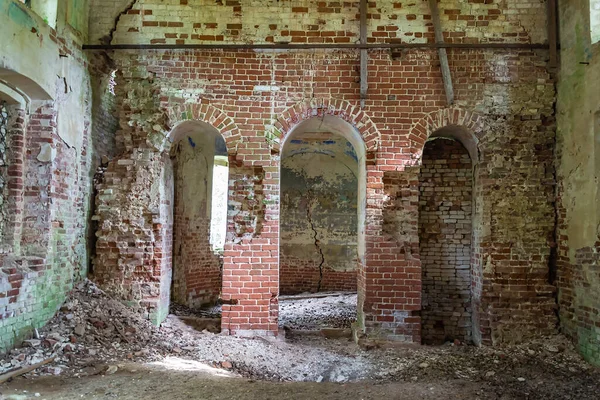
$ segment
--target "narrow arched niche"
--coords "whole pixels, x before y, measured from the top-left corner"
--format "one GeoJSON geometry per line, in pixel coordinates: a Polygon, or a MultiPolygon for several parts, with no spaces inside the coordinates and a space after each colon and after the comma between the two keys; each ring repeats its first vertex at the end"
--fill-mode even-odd
{"type": "Polygon", "coordinates": [[[462,342],[472,342],[471,270],[473,175],[473,166],[472,157],[477,157],[477,147],[475,139],[468,131],[454,127],[446,127],[435,132],[425,144],[419,178],[419,244],[422,274],[422,308],[421,312],[422,332],[422,340],[424,344],[440,344],[458,339],[462,342]]]}
{"type": "Polygon", "coordinates": [[[177,126],[171,133],[170,138],[172,142],[170,153],[173,165],[174,186],[173,238],[172,255],[173,265],[171,298],[174,302],[193,308],[216,302],[220,294],[222,282],[222,255],[226,225],[228,174],[228,164],[227,151],[224,139],[214,127],[201,121],[187,121],[177,126]]]}

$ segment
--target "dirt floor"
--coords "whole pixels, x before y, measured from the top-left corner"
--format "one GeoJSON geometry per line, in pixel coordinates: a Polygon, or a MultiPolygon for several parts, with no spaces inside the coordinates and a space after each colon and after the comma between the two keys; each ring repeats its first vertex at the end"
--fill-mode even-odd
{"type": "Polygon", "coordinates": [[[364,399],[499,399],[526,398],[524,397],[502,397],[486,395],[479,385],[467,382],[458,381],[425,384],[408,382],[375,384],[370,382],[339,384],[333,383],[298,382],[282,383],[255,381],[233,377],[220,376],[208,371],[177,371],[149,367],[127,366],[121,371],[109,376],[99,376],[80,379],[74,378],[39,378],[32,381],[21,379],[9,385],[1,386],[2,399],[11,400],[40,399],[52,400],[65,399],[101,399],[146,400],[233,399],[329,399],[333,400],[364,399]]]}
{"type": "Polygon", "coordinates": [[[111,374],[107,372],[82,378],[70,377],[55,377],[19,378],[0,387],[0,398],[16,400],[35,399],[148,399],[306,399],[429,399],[598,399],[600,392],[600,376],[597,371],[577,372],[556,370],[552,371],[534,361],[500,371],[492,377],[455,378],[456,368],[448,367],[447,360],[439,359],[439,364],[428,368],[414,368],[409,375],[415,375],[407,380],[398,375],[389,379],[369,379],[352,383],[314,382],[273,382],[252,380],[240,377],[234,373],[200,363],[175,357],[168,357],[159,363],[147,364],[126,363],[117,365],[117,371],[111,374]]]}
{"type": "Polygon", "coordinates": [[[259,399],[283,398],[300,399],[372,399],[384,397],[395,399],[600,399],[600,370],[584,362],[565,338],[559,335],[510,346],[478,347],[456,342],[440,346],[390,345],[372,342],[358,346],[346,335],[355,316],[356,295],[336,294],[315,298],[299,296],[283,299],[281,306],[282,337],[275,339],[230,337],[219,335],[218,306],[201,312],[173,306],[172,313],[161,327],[154,327],[138,314],[109,297],[87,280],[78,287],[53,320],[33,338],[0,358],[0,372],[7,372],[53,357],[55,361],[0,386],[0,399],[259,399]]]}

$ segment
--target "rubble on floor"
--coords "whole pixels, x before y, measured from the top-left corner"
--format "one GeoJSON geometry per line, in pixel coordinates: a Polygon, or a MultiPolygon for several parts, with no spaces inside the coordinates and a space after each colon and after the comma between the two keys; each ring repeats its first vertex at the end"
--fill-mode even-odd
{"type": "MultiPolygon", "coordinates": [[[[110,368],[121,361],[151,362],[161,360],[168,356],[176,356],[205,362],[210,365],[234,371],[242,375],[259,379],[309,381],[329,380],[342,381],[361,378],[369,368],[361,356],[340,355],[333,352],[322,351],[311,346],[301,346],[274,339],[245,339],[214,334],[215,328],[214,319],[204,318],[208,325],[199,328],[196,323],[200,318],[193,318],[193,323],[185,316],[170,315],[160,327],[155,327],[136,312],[110,297],[88,280],[78,285],[65,304],[52,320],[39,333],[39,339],[26,340],[22,347],[12,350],[0,361],[1,373],[23,365],[30,365],[56,355],[54,362],[36,370],[36,375],[60,374],[77,376],[113,372],[110,368]]],[[[179,312],[187,313],[180,308],[179,312]]]]}
{"type": "MultiPolygon", "coordinates": [[[[213,333],[216,314],[196,314],[182,310],[172,310],[182,315],[170,315],[160,327],[156,327],[128,307],[108,296],[88,280],[78,285],[60,311],[39,333],[39,338],[26,340],[21,347],[11,351],[0,358],[1,373],[55,356],[55,360],[25,376],[49,375],[80,376],[117,373],[125,362],[146,363],[164,361],[173,358],[196,361],[253,379],[284,381],[324,381],[343,382],[361,380],[388,382],[398,381],[421,382],[456,379],[482,383],[497,391],[514,390],[516,394],[526,389],[548,394],[546,398],[565,398],[554,394],[552,387],[542,383],[554,379],[572,386],[572,398],[583,398],[600,390],[600,371],[584,362],[574,350],[571,344],[561,336],[540,339],[519,345],[502,347],[477,347],[455,343],[439,346],[393,345],[375,342],[368,352],[348,339],[331,340],[319,335],[298,336],[292,340],[232,337],[213,333]]],[[[292,316],[307,316],[295,326],[315,326],[311,306],[315,305],[314,299],[282,300],[284,324],[292,323],[292,316]]],[[[329,321],[343,321],[342,326],[352,320],[350,308],[356,304],[352,295],[322,297],[318,300],[329,305],[329,310],[343,310],[329,321]]]]}
{"type": "Polygon", "coordinates": [[[333,293],[322,293],[314,295],[280,296],[279,303],[279,325],[282,327],[297,330],[317,330],[323,328],[350,328],[352,323],[356,321],[357,297],[357,293],[348,293],[337,292],[333,293]]]}

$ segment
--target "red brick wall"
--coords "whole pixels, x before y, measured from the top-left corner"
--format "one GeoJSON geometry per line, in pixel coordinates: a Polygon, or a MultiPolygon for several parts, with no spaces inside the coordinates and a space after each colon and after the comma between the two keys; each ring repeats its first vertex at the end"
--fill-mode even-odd
{"type": "Polygon", "coordinates": [[[471,235],[472,165],[468,153],[460,142],[446,139],[436,139],[425,144],[419,180],[419,246],[422,269],[422,339],[425,344],[439,344],[456,339],[467,342],[471,341],[471,276],[470,272],[471,248],[471,235]]]}
{"type": "MultiPolygon", "coordinates": [[[[418,167],[425,141],[431,133],[447,125],[462,125],[478,139],[478,149],[482,156],[476,172],[476,201],[473,252],[475,334],[473,340],[487,343],[516,340],[555,331],[554,290],[548,283],[548,260],[554,223],[553,210],[554,83],[545,68],[545,51],[509,50],[454,50],[448,52],[455,91],[456,107],[446,108],[437,51],[406,51],[394,59],[384,50],[369,51],[368,70],[369,90],[364,109],[359,108],[358,51],[297,51],[293,52],[223,51],[124,51],[113,54],[120,71],[118,83],[122,127],[117,138],[125,153],[108,168],[114,180],[103,188],[119,198],[97,213],[100,222],[128,230],[133,236],[112,237],[116,244],[136,240],[151,248],[154,239],[143,230],[130,230],[142,217],[166,223],[161,214],[152,214],[155,201],[149,193],[152,182],[157,182],[161,163],[146,163],[164,150],[164,137],[180,120],[199,119],[215,126],[227,140],[231,164],[230,213],[223,271],[223,331],[238,334],[273,334],[277,331],[276,311],[279,288],[279,142],[302,120],[332,114],[350,123],[363,138],[367,152],[366,167],[365,255],[358,261],[359,325],[369,334],[406,341],[420,341],[421,273],[418,239],[418,167]],[[109,212],[112,208],[132,211],[130,220],[118,220],[109,212]],[[119,168],[119,162],[131,162],[131,171],[119,168]],[[133,188],[137,196],[125,196],[133,188]]],[[[215,6],[202,15],[220,20],[191,22],[186,15],[198,5],[174,5],[166,11],[149,0],[137,2],[131,12],[121,17],[113,43],[148,43],[204,41],[199,35],[223,35],[223,41],[269,41],[265,30],[273,30],[273,40],[288,36],[297,42],[328,41],[322,32],[333,32],[332,40],[352,42],[358,33],[356,13],[345,7],[329,7],[327,19],[303,10],[270,10],[287,23],[305,25],[314,16],[315,28],[287,32],[283,22],[272,29],[266,21],[270,12],[242,4],[215,6]],[[221,17],[231,20],[221,25],[221,17]]],[[[445,4],[443,15],[452,39],[459,42],[544,41],[544,15],[535,4],[517,13],[513,5],[480,4],[475,14],[445,4]],[[522,24],[497,24],[501,18],[522,24]]],[[[423,2],[413,6],[388,7],[374,3],[370,4],[369,41],[382,41],[390,36],[433,41],[433,29],[423,2]]],[[[127,254],[119,250],[112,259],[107,251],[98,255],[98,265],[116,286],[144,283],[146,276],[133,274],[124,267],[127,254]]],[[[100,240],[114,235],[115,228],[99,230],[100,240]]]]}
{"type": "Polygon", "coordinates": [[[343,271],[336,270],[325,266],[320,274],[318,266],[319,261],[289,257],[280,254],[279,262],[280,278],[280,294],[297,294],[307,292],[315,292],[320,282],[320,291],[324,292],[331,291],[357,291],[357,270],[343,271]]]}

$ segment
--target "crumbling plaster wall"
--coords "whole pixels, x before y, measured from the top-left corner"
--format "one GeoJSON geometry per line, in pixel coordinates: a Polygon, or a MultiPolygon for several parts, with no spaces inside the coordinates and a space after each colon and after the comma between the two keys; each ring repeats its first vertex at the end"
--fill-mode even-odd
{"type": "MultiPolygon", "coordinates": [[[[474,341],[487,343],[515,341],[555,331],[555,299],[548,268],[554,231],[554,82],[546,69],[547,52],[542,50],[449,50],[456,99],[454,107],[446,108],[437,52],[426,50],[405,51],[395,59],[385,50],[369,50],[369,93],[362,111],[359,106],[358,51],[260,51],[256,50],[118,51],[112,54],[120,72],[117,81],[121,128],[116,141],[123,154],[110,165],[97,214],[101,227],[97,234],[104,247],[96,267],[103,270],[106,286],[116,288],[137,304],[146,303],[146,297],[133,287],[152,287],[151,304],[160,291],[160,268],[168,268],[169,249],[157,248],[158,239],[169,226],[149,188],[159,184],[164,137],[181,120],[198,119],[214,125],[227,140],[230,157],[230,215],[224,261],[223,294],[223,331],[236,334],[276,334],[277,326],[279,207],[279,142],[300,122],[314,116],[332,115],[349,122],[362,135],[367,149],[365,243],[365,256],[358,266],[359,330],[378,337],[420,342],[421,276],[418,240],[418,167],[424,143],[432,132],[449,124],[467,126],[477,136],[482,157],[476,171],[476,201],[472,264],[474,280],[474,341]],[[142,249],[139,261],[132,260],[134,248],[142,249]]],[[[264,0],[225,3],[136,0],[118,21],[112,43],[240,43],[249,38],[256,44],[282,40],[300,43],[350,43],[358,38],[357,9],[313,2],[278,4],[264,0]]],[[[545,42],[545,3],[486,3],[440,2],[446,40],[460,43],[545,42]]],[[[433,41],[433,28],[425,2],[411,3],[369,2],[369,43],[397,38],[413,42],[433,41]]]]}
{"type": "Polygon", "coordinates": [[[0,207],[0,215],[8,211],[9,219],[2,228],[2,243],[0,247],[0,349],[7,349],[29,335],[53,316],[75,281],[86,275],[88,260],[86,230],[88,220],[91,173],[91,153],[87,148],[91,140],[90,87],[85,55],[81,51],[81,44],[86,38],[86,27],[73,28],[67,21],[67,14],[72,11],[65,2],[58,2],[56,29],[49,27],[42,18],[17,1],[1,0],[0,5],[0,35],[3,39],[0,43],[0,62],[1,96],[10,96],[7,142],[9,146],[7,177],[8,194],[0,207]]]}
{"type": "Polygon", "coordinates": [[[358,159],[351,143],[339,136],[322,133],[320,139],[306,138],[301,134],[296,134],[286,142],[281,158],[280,261],[280,293],[285,294],[292,294],[304,292],[333,291],[343,290],[352,291],[356,290],[358,257],[357,248],[358,159]]]}
{"type": "Polygon", "coordinates": [[[600,129],[599,125],[600,99],[600,44],[591,44],[589,30],[590,1],[586,0],[578,0],[569,2],[560,2],[561,59],[557,109],[558,123],[557,145],[559,186],[558,243],[558,261],[559,313],[561,329],[574,340],[580,351],[587,360],[600,365],[600,192],[600,129]]]}

